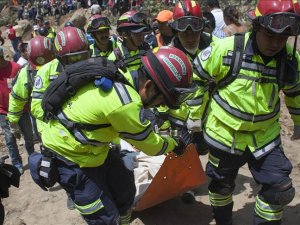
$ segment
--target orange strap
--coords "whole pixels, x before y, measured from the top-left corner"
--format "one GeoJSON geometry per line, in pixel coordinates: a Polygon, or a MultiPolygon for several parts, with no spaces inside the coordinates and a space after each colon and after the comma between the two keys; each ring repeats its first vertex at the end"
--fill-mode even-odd
{"type": "Polygon", "coordinates": [[[206,177],[203,170],[202,165],[194,145],[190,144],[186,149],[184,154],[180,156],[177,156],[173,153],[168,154],[166,158],[161,167],[149,186],[144,195],[136,204],[135,211],[140,211],[148,208],[158,204],[175,197],[185,192],[185,191],[193,189],[205,183],[206,181],[206,177]]]}

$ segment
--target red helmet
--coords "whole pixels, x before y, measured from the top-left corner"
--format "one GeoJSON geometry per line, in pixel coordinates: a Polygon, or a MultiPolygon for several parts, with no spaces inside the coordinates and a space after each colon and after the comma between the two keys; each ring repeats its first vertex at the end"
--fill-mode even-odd
{"type": "Polygon", "coordinates": [[[178,2],[177,2],[173,10],[173,19],[174,21],[171,26],[174,30],[184,32],[182,31],[186,31],[189,27],[194,31],[199,31],[203,30],[205,26],[205,22],[202,17],[202,11],[200,6],[198,2],[193,0],[182,0],[178,2]]]}
{"type": "Polygon", "coordinates": [[[265,28],[275,33],[287,35],[299,35],[300,29],[300,7],[299,0],[259,0],[256,7],[255,11],[249,11],[248,16],[251,20],[256,22],[265,28]]]}
{"type": "Polygon", "coordinates": [[[173,20],[176,20],[182,17],[187,16],[192,16],[202,18],[202,11],[198,1],[192,0],[179,0],[175,5],[173,9],[173,20]]]}
{"type": "Polygon", "coordinates": [[[32,38],[28,44],[27,48],[27,52],[29,61],[30,64],[34,66],[41,66],[47,63],[55,58],[55,54],[54,54],[52,42],[49,38],[42,36],[37,36],[33,38],[32,38]]]}
{"type": "Polygon", "coordinates": [[[62,64],[70,64],[86,59],[90,57],[90,53],[88,41],[84,32],[81,30],[75,27],[64,27],[61,31],[57,33],[54,42],[56,51],[58,55],[61,59],[62,64]]]}
{"type": "Polygon", "coordinates": [[[193,72],[191,63],[185,53],[174,47],[165,46],[153,49],[153,51],[148,51],[147,54],[141,57],[142,62],[145,72],[150,76],[157,86],[158,88],[165,97],[166,105],[171,108],[179,108],[182,103],[187,100],[188,96],[195,91],[195,87],[191,87],[192,77],[193,72]]]}
{"type": "Polygon", "coordinates": [[[148,32],[150,29],[150,27],[147,22],[147,15],[143,13],[135,11],[128,11],[120,16],[117,22],[117,31],[119,32],[126,31],[135,32],[133,33],[148,32]]]}
{"type": "Polygon", "coordinates": [[[81,30],[75,27],[64,27],[61,31],[57,33],[54,41],[55,47],[57,54],[61,57],[70,54],[78,52],[85,51],[89,49],[89,45],[85,33],[81,30]]]}

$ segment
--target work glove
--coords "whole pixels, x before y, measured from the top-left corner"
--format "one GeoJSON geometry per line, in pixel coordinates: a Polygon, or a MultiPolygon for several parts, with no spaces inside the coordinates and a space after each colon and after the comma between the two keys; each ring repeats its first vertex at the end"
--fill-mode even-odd
{"type": "Polygon", "coordinates": [[[291,140],[299,140],[300,138],[300,126],[295,125],[294,128],[294,132],[291,138],[291,140]]]}
{"type": "Polygon", "coordinates": [[[201,123],[201,119],[195,120],[191,120],[189,117],[186,123],[187,123],[187,126],[188,130],[192,131],[193,132],[200,132],[202,130],[201,123]]]}
{"type": "Polygon", "coordinates": [[[187,145],[186,145],[181,137],[179,137],[175,138],[175,139],[177,143],[177,145],[174,149],[173,152],[177,155],[179,156],[183,154],[185,149],[187,145]]]}
{"type": "Polygon", "coordinates": [[[177,143],[177,145],[174,149],[173,152],[177,155],[179,156],[183,154],[184,152],[184,151],[189,144],[192,143],[193,139],[193,137],[188,131],[186,128],[181,128],[178,132],[178,136],[174,137],[177,143]]]}
{"type": "Polygon", "coordinates": [[[10,129],[11,132],[16,139],[20,139],[21,137],[21,131],[19,125],[16,123],[9,123],[10,129]]]}

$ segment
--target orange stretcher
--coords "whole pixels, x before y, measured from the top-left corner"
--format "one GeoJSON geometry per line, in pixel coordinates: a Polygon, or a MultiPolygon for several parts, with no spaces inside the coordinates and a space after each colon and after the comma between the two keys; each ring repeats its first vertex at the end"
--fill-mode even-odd
{"type": "Polygon", "coordinates": [[[151,183],[142,197],[136,204],[134,211],[140,211],[149,208],[165,201],[175,197],[187,191],[195,188],[205,183],[206,181],[206,177],[203,170],[202,165],[194,145],[190,144],[186,149],[183,155],[177,156],[173,153],[168,154],[165,159],[161,167],[153,179],[151,183]]]}

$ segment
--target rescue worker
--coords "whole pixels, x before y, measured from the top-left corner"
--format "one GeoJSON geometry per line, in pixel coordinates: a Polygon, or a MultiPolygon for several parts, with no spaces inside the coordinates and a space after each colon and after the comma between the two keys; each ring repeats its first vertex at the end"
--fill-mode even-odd
{"type": "Polygon", "coordinates": [[[70,122],[85,125],[102,125],[94,130],[85,130],[84,127],[79,131],[89,144],[82,144],[80,139],[74,139],[76,134],[69,130],[58,120],[51,119],[45,126],[42,138],[45,149],[55,155],[59,177],[58,180],[60,184],[72,197],[76,205],[76,209],[80,212],[88,224],[107,224],[118,225],[129,224],[130,218],[130,211],[135,195],[135,186],[132,175],[128,171],[115,151],[110,150],[109,143],[116,137],[120,137],[150,155],[160,155],[172,151],[180,155],[188,142],[176,140],[169,136],[162,137],[154,132],[149,121],[141,116],[144,109],[162,104],[166,104],[171,107],[178,107],[194,89],[191,87],[192,67],[188,59],[181,50],[171,47],[162,47],[149,52],[141,58],[143,66],[139,69],[138,88],[134,88],[130,85],[114,81],[109,89],[103,89],[90,82],[78,90],[75,95],[66,101],[57,117],[70,122]]]}
{"type": "MultiPolygon", "coordinates": [[[[90,57],[90,52],[87,40],[85,35],[83,31],[77,28],[73,27],[64,27],[56,36],[54,42],[57,58],[44,65],[37,73],[35,80],[32,94],[32,98],[31,111],[34,117],[39,120],[43,122],[43,112],[41,106],[41,102],[43,94],[51,82],[63,71],[65,66],[72,64],[78,61],[86,59],[90,57]]],[[[42,127],[39,127],[39,123],[38,126],[39,132],[42,127]]]]}
{"type": "Polygon", "coordinates": [[[168,10],[163,10],[159,12],[154,21],[158,26],[158,33],[149,35],[146,38],[146,40],[152,48],[157,47],[159,47],[169,45],[174,35],[172,31],[172,29],[170,25],[172,21],[173,15],[172,11],[168,10]]]}
{"type": "MultiPolygon", "coordinates": [[[[63,71],[66,66],[88,58],[90,57],[90,52],[88,43],[85,35],[83,31],[77,28],[73,27],[65,27],[55,36],[54,43],[57,56],[58,57],[43,66],[37,73],[34,83],[32,94],[31,110],[32,114],[36,119],[38,132],[41,134],[43,130],[44,124],[43,115],[44,113],[41,106],[41,102],[45,91],[51,82],[57,78],[59,74],[63,71]]],[[[70,196],[68,194],[67,203],[67,207],[71,210],[75,208],[74,204],[70,196]]]]}
{"type": "Polygon", "coordinates": [[[247,163],[254,180],[262,186],[256,197],[253,225],[267,224],[276,225],[281,224],[281,219],[284,206],[293,200],[295,192],[290,175],[293,166],[284,154],[281,140],[279,119],[280,115],[280,104],[279,91],[282,90],[285,95],[285,101],[294,122],[294,139],[300,139],[300,103],[299,54],[287,44],[288,36],[299,36],[300,26],[300,8],[297,1],[287,0],[259,0],[255,11],[249,13],[253,27],[253,31],[246,33],[241,41],[234,43],[239,35],[226,38],[208,47],[199,54],[194,62],[201,79],[212,79],[216,81],[217,87],[213,92],[207,111],[205,122],[203,126],[204,137],[209,146],[209,161],[206,167],[206,174],[212,179],[208,187],[210,200],[217,225],[227,225],[232,224],[232,211],[233,205],[232,194],[235,188],[235,180],[240,167],[247,163]],[[240,70],[236,69],[239,64],[240,70]],[[232,67],[231,73],[227,74],[232,67]],[[234,50],[234,46],[239,46],[234,50]]]}
{"type": "MultiPolygon", "coordinates": [[[[20,71],[15,81],[11,92],[9,96],[9,106],[7,118],[11,124],[18,124],[21,116],[24,114],[24,109],[30,105],[31,98],[30,98],[33,86],[34,79],[37,72],[41,67],[43,65],[54,59],[55,57],[52,46],[51,40],[42,36],[38,36],[30,40],[27,47],[28,64],[25,65],[20,71]]],[[[30,128],[27,127],[28,131],[26,132],[30,132],[30,128]]]]}
{"type": "Polygon", "coordinates": [[[108,57],[110,53],[112,53],[115,48],[117,47],[116,36],[110,36],[110,28],[111,30],[109,18],[98,15],[94,15],[89,23],[87,29],[87,33],[91,34],[92,38],[96,41],[94,43],[90,45],[90,49],[92,50],[92,53],[91,57],[108,57]]]}
{"type": "Polygon", "coordinates": [[[150,27],[147,23],[147,18],[146,14],[140,12],[132,11],[128,11],[120,16],[117,22],[117,30],[118,34],[122,37],[123,41],[117,43],[118,47],[109,55],[108,59],[113,61],[117,61],[119,65],[124,71],[129,70],[127,71],[137,70],[141,65],[141,60],[140,56],[150,49],[150,46],[144,41],[144,37],[145,33],[150,31],[150,27]]]}
{"type": "Polygon", "coordinates": [[[56,35],[56,33],[53,27],[51,27],[50,22],[49,20],[45,20],[44,23],[44,27],[48,32],[47,38],[51,39],[53,41],[56,35]]]}
{"type": "MultiPolygon", "coordinates": [[[[180,49],[186,54],[191,62],[193,62],[199,52],[210,44],[211,40],[210,36],[203,32],[205,25],[205,21],[202,16],[202,10],[200,5],[197,1],[191,0],[181,0],[176,3],[173,9],[173,21],[171,26],[175,35],[170,45],[180,49]]],[[[169,114],[168,118],[170,121],[171,125],[184,130],[187,129],[190,131],[193,138],[193,142],[197,150],[198,154],[203,155],[207,154],[208,149],[203,137],[203,133],[201,131],[201,115],[205,107],[200,104],[208,95],[203,86],[199,84],[200,82],[198,77],[194,74],[193,79],[194,83],[199,85],[200,87],[181,107],[179,110],[168,109],[166,112],[169,114]]],[[[195,200],[195,194],[193,190],[190,190],[182,195],[182,200],[186,203],[193,203],[195,200]]]]}

